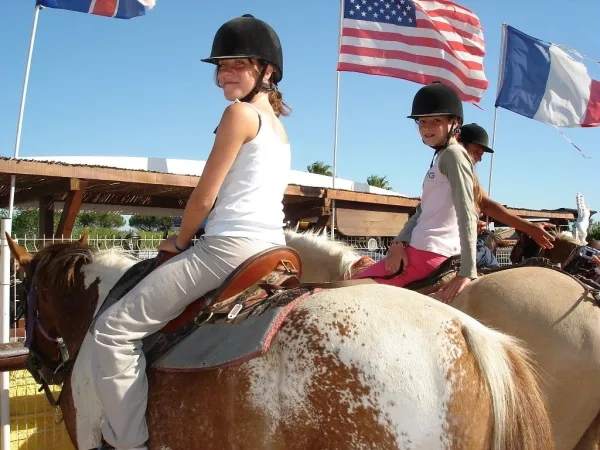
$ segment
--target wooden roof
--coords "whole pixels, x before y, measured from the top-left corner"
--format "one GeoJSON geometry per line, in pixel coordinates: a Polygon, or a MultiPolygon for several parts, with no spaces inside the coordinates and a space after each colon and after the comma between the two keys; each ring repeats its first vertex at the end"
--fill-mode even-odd
{"type": "MultiPolygon", "coordinates": [[[[31,160],[0,157],[0,207],[7,207],[11,176],[16,175],[17,179],[16,184],[15,205],[36,201],[41,197],[51,197],[55,201],[65,201],[68,191],[77,189],[79,180],[86,180],[86,188],[83,198],[83,204],[98,204],[120,206],[134,206],[182,209],[187,199],[198,182],[199,176],[185,175],[148,171],[31,160]]],[[[374,194],[327,188],[293,185],[288,185],[284,202],[288,204],[311,199],[325,199],[374,205],[381,207],[411,209],[417,206],[419,199],[399,196],[374,194]]],[[[508,207],[514,212],[523,217],[573,220],[577,213],[575,209],[538,210],[508,207]]]]}

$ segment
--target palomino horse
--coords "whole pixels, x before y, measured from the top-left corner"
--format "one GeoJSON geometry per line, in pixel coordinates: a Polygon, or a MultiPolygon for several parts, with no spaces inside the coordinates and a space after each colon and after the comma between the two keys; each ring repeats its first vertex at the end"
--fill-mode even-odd
{"type": "MultiPolygon", "coordinates": [[[[532,450],[552,448],[550,423],[535,373],[524,350],[515,339],[490,329],[462,313],[418,293],[372,284],[319,291],[306,299],[287,316],[267,353],[233,367],[193,372],[166,372],[148,368],[150,399],[147,412],[151,449],[360,449],[459,449],[532,450]]],[[[109,290],[134,262],[121,253],[113,251],[93,252],[84,242],[60,243],[42,249],[33,256],[10,239],[11,251],[27,271],[27,289],[37,294],[37,315],[32,343],[40,362],[55,366],[60,360],[56,344],[62,337],[70,355],[76,358],[62,388],[60,406],[69,434],[79,449],[91,449],[100,441],[100,406],[91,381],[89,325],[109,290]]]]}
{"type": "MultiPolygon", "coordinates": [[[[539,366],[553,426],[554,442],[557,449],[598,450],[600,443],[600,313],[592,296],[577,281],[557,271],[539,267],[521,267],[502,271],[484,276],[473,282],[452,302],[452,306],[487,325],[524,341],[539,366]]],[[[303,274],[303,280],[324,282],[348,277],[356,264],[364,259],[353,248],[314,233],[299,234],[288,230],[286,234],[287,245],[297,250],[303,259],[310,262],[303,274]]],[[[569,255],[573,248],[568,238],[559,237],[555,243],[555,255],[569,255]]]]}

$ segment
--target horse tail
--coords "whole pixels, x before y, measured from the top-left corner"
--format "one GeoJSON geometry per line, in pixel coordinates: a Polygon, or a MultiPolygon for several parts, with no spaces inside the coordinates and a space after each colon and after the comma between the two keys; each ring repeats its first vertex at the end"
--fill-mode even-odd
{"type": "Polygon", "coordinates": [[[541,390],[539,377],[527,351],[517,339],[486,327],[477,322],[468,321],[462,328],[464,339],[471,350],[489,389],[493,412],[493,450],[521,450],[554,449],[551,423],[544,395],[541,390]]]}

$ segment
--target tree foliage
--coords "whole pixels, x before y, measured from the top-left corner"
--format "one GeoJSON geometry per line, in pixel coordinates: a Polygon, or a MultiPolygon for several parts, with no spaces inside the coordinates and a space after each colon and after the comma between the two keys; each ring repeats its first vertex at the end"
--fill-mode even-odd
{"type": "Polygon", "coordinates": [[[132,215],[129,220],[129,225],[133,228],[144,231],[162,231],[169,230],[173,225],[173,217],[144,216],[140,215],[132,215]]]}
{"type": "Polygon", "coordinates": [[[589,242],[595,240],[600,240],[600,222],[594,222],[590,226],[586,240],[589,242]]]}
{"type": "Polygon", "coordinates": [[[119,228],[125,225],[125,219],[120,214],[104,212],[80,212],[77,217],[76,222],[76,227],[85,228],[119,228]]]}
{"type": "Polygon", "coordinates": [[[307,171],[311,173],[319,174],[329,176],[333,176],[331,169],[331,166],[326,164],[322,161],[317,161],[306,167],[307,171]]]}
{"type": "Polygon", "coordinates": [[[386,176],[381,176],[373,174],[367,178],[367,183],[372,186],[377,187],[388,190],[392,190],[392,188],[389,184],[388,179],[387,181],[386,176]]]}

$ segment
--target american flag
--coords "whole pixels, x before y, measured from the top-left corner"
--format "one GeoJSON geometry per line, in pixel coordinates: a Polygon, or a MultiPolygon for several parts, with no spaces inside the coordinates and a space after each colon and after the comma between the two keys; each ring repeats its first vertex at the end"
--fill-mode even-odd
{"type": "Polygon", "coordinates": [[[489,84],[484,74],[483,59],[485,52],[485,43],[480,22],[477,16],[468,9],[448,0],[344,0],[344,9],[341,44],[337,70],[395,77],[426,85],[437,80],[453,86],[465,102],[478,103],[489,84]]]}

